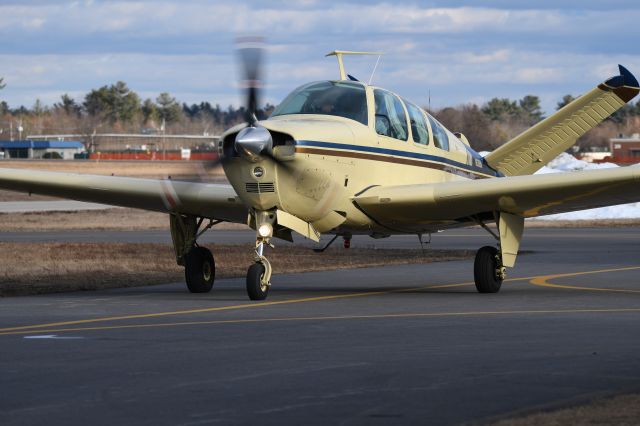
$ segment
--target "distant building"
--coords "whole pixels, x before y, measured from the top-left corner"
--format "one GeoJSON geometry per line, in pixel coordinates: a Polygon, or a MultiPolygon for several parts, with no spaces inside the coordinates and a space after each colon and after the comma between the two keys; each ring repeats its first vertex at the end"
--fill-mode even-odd
{"type": "Polygon", "coordinates": [[[636,163],[640,162],[640,134],[637,133],[630,136],[619,135],[618,137],[610,139],[611,157],[610,161],[620,164],[636,163]]]}
{"type": "Polygon", "coordinates": [[[64,141],[69,140],[82,141],[90,153],[100,153],[138,151],[152,151],[159,152],[174,151],[179,159],[181,149],[186,148],[196,151],[208,151],[217,152],[217,148],[220,137],[216,135],[173,135],[151,134],[146,133],[140,134],[99,133],[95,134],[67,134],[27,135],[28,140],[55,140],[64,141]]]}
{"type": "Polygon", "coordinates": [[[74,159],[74,155],[85,151],[84,145],[78,141],[44,141],[23,140],[19,141],[0,141],[0,157],[7,159],[11,158],[14,159],[74,159]]]}

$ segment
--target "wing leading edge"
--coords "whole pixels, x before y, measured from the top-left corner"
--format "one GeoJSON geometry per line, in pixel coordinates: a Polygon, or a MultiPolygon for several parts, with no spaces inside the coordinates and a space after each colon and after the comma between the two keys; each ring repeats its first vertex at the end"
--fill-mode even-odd
{"type": "Polygon", "coordinates": [[[510,213],[524,218],[640,201],[640,167],[622,167],[610,169],[565,173],[534,175],[430,184],[374,187],[352,200],[359,208],[383,225],[388,224],[390,228],[413,230],[423,229],[430,224],[452,221],[468,221],[475,217],[496,212],[510,213]]]}
{"type": "Polygon", "coordinates": [[[64,198],[168,213],[174,212],[240,223],[246,223],[247,209],[230,185],[212,184],[166,180],[160,180],[107,176],[0,168],[0,189],[56,196],[64,198]]]}

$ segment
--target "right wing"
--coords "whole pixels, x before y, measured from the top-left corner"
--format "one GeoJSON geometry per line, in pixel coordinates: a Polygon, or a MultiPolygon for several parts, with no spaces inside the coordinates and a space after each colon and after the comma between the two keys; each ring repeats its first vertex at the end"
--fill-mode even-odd
{"type": "Polygon", "coordinates": [[[485,159],[490,166],[508,176],[513,176],[533,174],[559,154],[575,144],[578,138],[623,106],[640,92],[640,88],[637,80],[627,69],[619,65],[620,75],[611,78],[562,108],[554,114],[533,126],[524,132],[487,155],[485,159]]]}
{"type": "Polygon", "coordinates": [[[352,200],[364,213],[383,226],[407,232],[438,227],[438,223],[471,222],[475,218],[493,217],[493,212],[505,212],[525,218],[640,201],[640,167],[625,167],[566,173],[559,173],[426,184],[372,187],[352,200]]]}
{"type": "Polygon", "coordinates": [[[239,223],[246,223],[248,210],[230,185],[212,184],[167,180],[161,180],[67,173],[0,168],[0,189],[54,196],[73,200],[84,201],[169,213],[173,212],[239,223]]]}

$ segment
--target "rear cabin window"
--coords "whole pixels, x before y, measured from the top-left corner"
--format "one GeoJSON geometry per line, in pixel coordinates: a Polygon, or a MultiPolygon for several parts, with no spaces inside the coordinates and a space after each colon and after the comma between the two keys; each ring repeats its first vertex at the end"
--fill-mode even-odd
{"type": "Polygon", "coordinates": [[[428,145],[429,143],[429,133],[427,124],[424,116],[421,109],[415,105],[405,101],[406,106],[408,111],[412,135],[414,142],[421,144],[428,145]]]}
{"type": "Polygon", "coordinates": [[[287,96],[271,115],[276,116],[295,114],[314,114],[340,116],[368,125],[368,114],[365,88],[361,83],[327,81],[311,83],[300,87],[287,96]]]}
{"type": "Polygon", "coordinates": [[[377,134],[405,141],[408,139],[408,131],[405,111],[400,100],[395,95],[380,89],[374,90],[375,108],[375,126],[377,134]]]}
{"type": "Polygon", "coordinates": [[[446,132],[440,123],[436,121],[433,117],[429,116],[428,117],[433,133],[434,145],[439,148],[445,150],[449,151],[449,145],[448,136],[446,132]]]}

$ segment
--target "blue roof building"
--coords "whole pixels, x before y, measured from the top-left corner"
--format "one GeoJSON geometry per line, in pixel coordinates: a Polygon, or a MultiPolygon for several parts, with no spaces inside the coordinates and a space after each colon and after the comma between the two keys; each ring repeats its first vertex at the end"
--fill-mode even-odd
{"type": "Polygon", "coordinates": [[[4,158],[13,158],[36,159],[48,158],[65,159],[74,159],[74,154],[84,152],[85,148],[81,142],[77,141],[40,141],[24,140],[14,141],[0,140],[0,152],[3,153],[4,158]]]}

